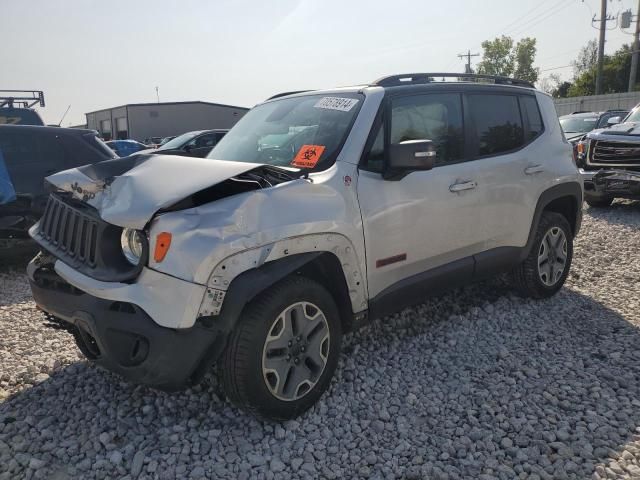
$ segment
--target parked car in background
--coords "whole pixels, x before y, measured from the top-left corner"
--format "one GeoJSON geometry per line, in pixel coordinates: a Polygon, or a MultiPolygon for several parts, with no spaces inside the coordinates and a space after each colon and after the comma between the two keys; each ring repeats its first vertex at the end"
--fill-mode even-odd
{"type": "Polygon", "coordinates": [[[175,136],[167,136],[169,137],[165,137],[161,140],[160,145],[161,146],[165,144],[169,141],[177,137],[175,136]]]}
{"type": "Polygon", "coordinates": [[[43,126],[44,122],[40,116],[35,110],[28,108],[15,108],[0,107],[0,125],[22,125],[43,126]]]}
{"type": "Polygon", "coordinates": [[[216,363],[226,395],[237,405],[263,417],[280,420],[294,418],[312,406],[329,386],[340,356],[343,334],[444,290],[509,271],[514,287],[529,298],[548,298],[560,290],[570,271],[574,238],[581,225],[582,185],[570,148],[561,131],[552,98],[526,82],[507,78],[465,74],[446,75],[454,81],[431,81],[444,75],[426,73],[389,76],[366,85],[275,96],[247,112],[205,159],[136,155],[47,177],[53,189],[46,214],[30,232],[44,250],[27,268],[35,303],[74,335],[81,351],[93,361],[136,382],[172,390],[194,384],[216,363]],[[69,219],[96,226],[99,233],[82,244],[95,254],[82,258],[77,245],[56,233],[69,229],[69,219]],[[94,191],[96,195],[84,200],[77,189],[94,191]]]}
{"type": "Polygon", "coordinates": [[[44,122],[38,113],[32,107],[38,105],[45,107],[43,91],[0,90],[0,125],[30,125],[43,126],[44,122]]]}
{"type": "Polygon", "coordinates": [[[173,155],[179,155],[195,157],[205,157],[212,149],[224,136],[229,130],[217,129],[212,130],[207,130],[188,132],[174,138],[163,145],[153,149],[143,150],[137,153],[173,155]]]}
{"type": "Polygon", "coordinates": [[[627,110],[609,110],[602,112],[575,112],[571,114],[559,117],[559,120],[563,131],[567,140],[574,144],[578,142],[585,134],[595,129],[606,128],[611,125],[617,123],[629,113],[627,110]]]}
{"type": "Polygon", "coordinates": [[[162,138],[163,137],[148,137],[143,140],[143,143],[147,145],[149,147],[155,148],[161,144],[162,138]]]}
{"type": "Polygon", "coordinates": [[[615,198],[640,199],[640,103],[619,123],[608,128],[594,130],[588,133],[576,146],[577,154],[577,162],[584,181],[585,200],[591,207],[608,207],[615,198]]]}
{"type": "Polygon", "coordinates": [[[0,191],[0,198],[5,198],[0,203],[0,254],[23,244],[28,238],[28,230],[43,213],[48,194],[44,188],[44,177],[60,171],[105,160],[117,158],[117,155],[98,138],[95,131],[54,127],[9,125],[0,125],[0,170],[4,170],[0,184],[5,194],[0,191]],[[10,194],[11,188],[15,194],[10,194]]]}
{"type": "Polygon", "coordinates": [[[107,146],[113,150],[120,157],[124,157],[135,153],[139,151],[148,149],[149,147],[142,143],[138,142],[134,140],[113,140],[105,142],[107,146]]]}

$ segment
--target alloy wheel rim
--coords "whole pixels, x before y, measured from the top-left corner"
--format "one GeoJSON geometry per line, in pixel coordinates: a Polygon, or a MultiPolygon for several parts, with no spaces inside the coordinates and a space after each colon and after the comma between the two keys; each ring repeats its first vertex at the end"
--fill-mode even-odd
{"type": "Polygon", "coordinates": [[[545,234],[540,245],[538,256],[538,274],[540,279],[543,284],[549,287],[556,285],[564,273],[567,263],[567,250],[568,244],[566,236],[563,230],[558,227],[552,227],[545,234]]]}
{"type": "Polygon", "coordinates": [[[262,372],[265,383],[271,394],[280,400],[287,401],[299,400],[311,391],[323,373],[326,366],[330,343],[330,335],[328,323],[325,315],[317,306],[309,302],[296,302],[282,311],[270,326],[264,343],[262,357],[262,372]]]}

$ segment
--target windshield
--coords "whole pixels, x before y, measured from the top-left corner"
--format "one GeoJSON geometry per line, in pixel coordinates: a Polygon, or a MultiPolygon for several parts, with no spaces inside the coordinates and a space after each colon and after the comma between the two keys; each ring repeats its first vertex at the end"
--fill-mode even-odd
{"type": "Polygon", "coordinates": [[[624,122],[640,122],[640,107],[636,107],[635,109],[631,111],[629,115],[625,118],[624,117],[624,122]]]}
{"type": "Polygon", "coordinates": [[[209,154],[207,158],[253,163],[262,163],[277,166],[286,166],[317,171],[324,170],[333,164],[364,100],[364,95],[353,93],[341,93],[334,96],[320,95],[308,95],[283,99],[265,103],[256,107],[246,114],[215,147],[209,154]]]}
{"type": "Polygon", "coordinates": [[[189,132],[176,137],[172,140],[171,140],[160,146],[157,150],[162,150],[177,149],[181,148],[184,144],[196,136],[199,132],[189,132]]]}
{"type": "Polygon", "coordinates": [[[565,116],[560,118],[559,120],[564,133],[586,133],[594,129],[596,126],[598,119],[596,116],[592,117],[565,116]]]}

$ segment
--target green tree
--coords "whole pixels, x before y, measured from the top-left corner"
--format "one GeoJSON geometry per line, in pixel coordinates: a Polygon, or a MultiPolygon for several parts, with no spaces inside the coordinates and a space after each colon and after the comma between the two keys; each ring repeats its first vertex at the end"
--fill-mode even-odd
{"type": "Polygon", "coordinates": [[[522,39],[516,44],[514,52],[515,64],[515,71],[514,76],[517,78],[527,80],[534,83],[538,80],[539,73],[539,69],[534,67],[533,65],[536,53],[536,39],[527,37],[522,39]]]}
{"type": "MultiPolygon", "coordinates": [[[[627,92],[628,80],[631,67],[631,57],[632,49],[630,45],[624,45],[612,55],[605,55],[603,69],[603,93],[612,93],[627,92]]],[[[583,51],[574,65],[577,74],[572,86],[568,90],[568,97],[594,95],[597,71],[597,62],[590,63],[579,61],[583,51]],[[580,67],[576,67],[577,63],[580,67]]]]}
{"type": "Polygon", "coordinates": [[[593,39],[580,49],[577,59],[572,62],[574,69],[574,77],[577,78],[586,72],[591,71],[597,65],[598,45],[597,40],[593,39]]]}
{"type": "Polygon", "coordinates": [[[533,82],[537,81],[539,73],[538,69],[533,66],[537,49],[535,39],[529,37],[521,39],[516,45],[511,37],[506,36],[502,36],[491,40],[487,40],[482,43],[483,53],[481,62],[478,65],[478,73],[491,75],[512,76],[533,82]]]}

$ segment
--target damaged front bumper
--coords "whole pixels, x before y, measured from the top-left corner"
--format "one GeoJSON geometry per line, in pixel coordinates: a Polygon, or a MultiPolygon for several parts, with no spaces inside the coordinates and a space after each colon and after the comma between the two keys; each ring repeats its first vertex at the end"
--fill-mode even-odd
{"type": "MultiPolygon", "coordinates": [[[[56,262],[55,268],[48,257],[38,256],[29,265],[27,271],[34,299],[39,308],[58,319],[64,328],[73,333],[83,353],[98,364],[134,382],[168,390],[175,390],[198,382],[215,361],[224,347],[226,336],[212,326],[212,322],[199,321],[189,328],[169,328],[158,324],[144,307],[124,295],[113,298],[99,297],[75,286],[60,275],[64,269],[59,266],[61,262],[56,262]]],[[[166,297],[165,303],[179,304],[188,300],[174,290],[160,290],[157,295],[166,297]]],[[[122,292],[136,284],[118,287],[122,292]]]]}
{"type": "Polygon", "coordinates": [[[590,197],[612,197],[617,198],[640,199],[640,172],[625,170],[604,170],[592,171],[580,169],[580,173],[583,179],[584,185],[585,196],[590,197]]]}

